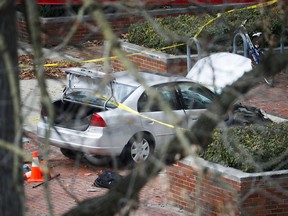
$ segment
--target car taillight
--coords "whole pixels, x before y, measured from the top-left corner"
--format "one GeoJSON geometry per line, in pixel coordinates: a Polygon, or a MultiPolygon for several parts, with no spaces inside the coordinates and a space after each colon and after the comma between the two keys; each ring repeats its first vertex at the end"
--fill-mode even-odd
{"type": "Polygon", "coordinates": [[[92,117],[90,122],[90,126],[106,127],[106,124],[102,117],[95,113],[91,115],[93,116],[92,117]]]}

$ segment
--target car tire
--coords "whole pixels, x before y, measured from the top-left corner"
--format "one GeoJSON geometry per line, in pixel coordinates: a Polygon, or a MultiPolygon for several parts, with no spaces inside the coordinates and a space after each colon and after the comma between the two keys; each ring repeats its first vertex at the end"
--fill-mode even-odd
{"type": "Polygon", "coordinates": [[[124,153],[124,158],[123,158],[126,164],[127,165],[131,165],[135,164],[140,163],[148,159],[151,154],[154,150],[154,146],[153,139],[149,136],[145,134],[139,133],[130,139],[126,146],[125,146],[123,151],[124,153]]]}
{"type": "Polygon", "coordinates": [[[66,157],[70,159],[74,160],[78,159],[79,160],[82,158],[83,154],[82,152],[70,150],[71,149],[60,148],[61,153],[66,157]]]}

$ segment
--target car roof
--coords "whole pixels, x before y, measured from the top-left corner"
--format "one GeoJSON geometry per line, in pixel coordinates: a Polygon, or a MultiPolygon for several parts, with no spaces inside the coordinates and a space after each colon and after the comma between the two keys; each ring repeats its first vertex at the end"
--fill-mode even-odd
{"type": "Polygon", "coordinates": [[[145,85],[151,86],[159,84],[172,82],[177,81],[185,81],[192,82],[192,81],[186,78],[181,76],[173,75],[167,73],[151,72],[138,72],[134,75],[133,73],[126,71],[120,71],[122,72],[117,72],[113,73],[113,77],[114,77],[116,82],[132,86],[138,87],[142,84],[135,79],[139,74],[139,78],[144,80],[143,81],[147,84],[145,85]]]}

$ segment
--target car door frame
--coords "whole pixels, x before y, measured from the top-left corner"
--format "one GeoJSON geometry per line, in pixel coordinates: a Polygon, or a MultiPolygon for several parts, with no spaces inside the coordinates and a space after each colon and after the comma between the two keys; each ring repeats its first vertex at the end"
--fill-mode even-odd
{"type": "Polygon", "coordinates": [[[199,89],[204,89],[204,91],[211,96],[211,100],[213,101],[215,96],[215,94],[207,88],[197,83],[181,81],[182,82],[178,82],[177,85],[176,89],[180,103],[184,112],[186,116],[186,129],[188,129],[189,130],[195,123],[199,118],[201,114],[202,114],[208,109],[206,108],[192,108],[190,109],[186,108],[185,104],[184,103],[184,99],[183,95],[181,91],[180,85],[184,84],[188,84],[192,86],[195,86],[195,90],[198,86],[199,89]]]}
{"type": "Polygon", "coordinates": [[[181,102],[178,97],[177,90],[177,82],[172,82],[170,83],[166,83],[158,84],[151,87],[154,88],[164,86],[172,86],[173,89],[172,89],[170,93],[174,94],[176,101],[177,107],[176,105],[177,110],[172,110],[172,112],[178,121],[180,122],[178,126],[176,123],[176,125],[172,122],[170,120],[167,112],[159,110],[160,111],[155,111],[145,112],[141,111],[138,106],[142,96],[148,91],[144,91],[140,97],[137,103],[137,108],[139,112],[143,116],[141,119],[142,124],[143,128],[145,131],[149,131],[154,137],[156,141],[156,143],[166,143],[170,141],[175,135],[175,127],[187,127],[187,120],[179,121],[179,119],[185,119],[186,117],[185,113],[181,104],[181,102]]]}

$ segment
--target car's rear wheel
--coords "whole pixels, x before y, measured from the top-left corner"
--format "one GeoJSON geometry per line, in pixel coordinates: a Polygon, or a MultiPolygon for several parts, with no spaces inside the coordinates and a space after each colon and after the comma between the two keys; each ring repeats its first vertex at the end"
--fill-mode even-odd
{"type": "Polygon", "coordinates": [[[83,154],[82,152],[70,150],[71,149],[60,148],[61,153],[66,157],[73,160],[79,159],[80,160],[82,158],[83,154]]]}
{"type": "Polygon", "coordinates": [[[151,154],[154,150],[154,146],[153,139],[149,136],[146,134],[140,133],[132,137],[128,143],[125,148],[125,159],[126,163],[131,164],[136,163],[140,163],[148,159],[151,154]]]}

